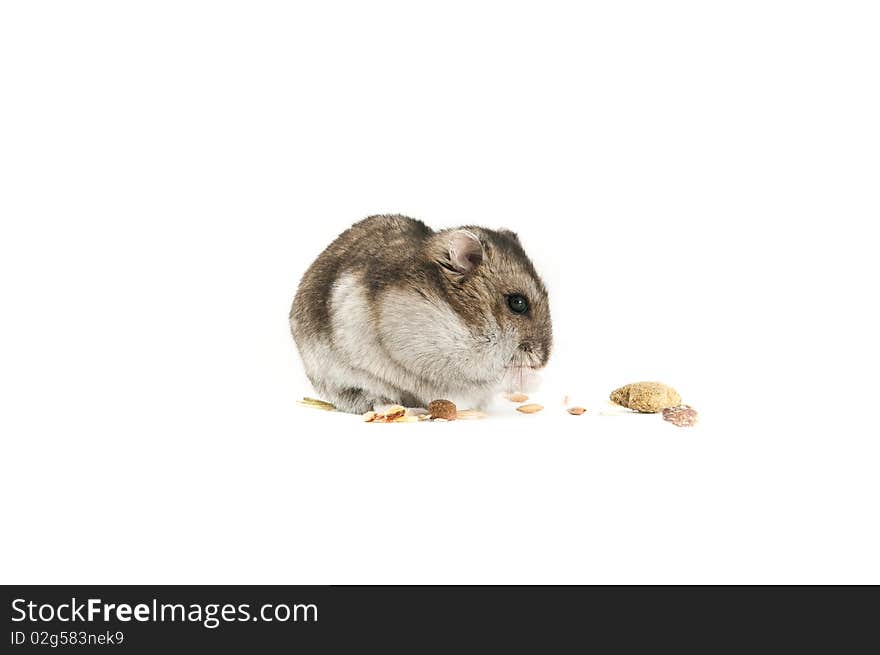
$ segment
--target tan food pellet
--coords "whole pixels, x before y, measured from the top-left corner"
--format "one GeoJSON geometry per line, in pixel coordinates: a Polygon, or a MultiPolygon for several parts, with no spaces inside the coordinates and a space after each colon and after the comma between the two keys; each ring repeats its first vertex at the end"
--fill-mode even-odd
{"type": "Polygon", "coordinates": [[[530,397],[528,395],[521,393],[512,393],[504,395],[506,399],[512,402],[519,403],[527,401],[530,397]]]}
{"type": "Polygon", "coordinates": [[[698,419],[698,413],[691,407],[687,405],[683,405],[675,407],[667,408],[663,409],[662,413],[663,419],[679,427],[689,427],[695,425],[698,419]]]}
{"type": "Polygon", "coordinates": [[[373,411],[369,411],[364,414],[363,415],[363,420],[366,422],[370,422],[374,421],[377,417],[378,416],[377,412],[373,411]]]}
{"type": "Polygon", "coordinates": [[[638,382],[628,384],[613,391],[610,395],[610,400],[614,403],[642,413],[655,413],[669,407],[681,405],[681,397],[675,389],[659,382],[638,382]]]}
{"type": "Polygon", "coordinates": [[[448,400],[442,399],[438,399],[430,402],[427,409],[429,414],[435,419],[439,418],[449,420],[453,420],[457,418],[457,409],[455,404],[448,400]]]}
{"type": "Polygon", "coordinates": [[[573,415],[581,415],[585,413],[586,409],[582,407],[571,407],[567,409],[568,413],[572,414],[573,415]]]}
{"type": "Polygon", "coordinates": [[[544,409],[543,405],[537,404],[527,404],[516,408],[519,412],[523,413],[530,414],[536,413],[544,409]]]}

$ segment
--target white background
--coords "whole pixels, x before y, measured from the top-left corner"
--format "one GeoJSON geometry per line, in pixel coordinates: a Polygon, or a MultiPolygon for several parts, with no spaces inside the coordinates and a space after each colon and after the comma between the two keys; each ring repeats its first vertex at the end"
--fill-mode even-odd
{"type": "Polygon", "coordinates": [[[1,501],[0,582],[16,583],[879,583],[876,264],[880,130],[878,13],[871,2],[469,3],[427,3],[8,2],[0,9],[0,274],[2,278],[0,361],[1,501]],[[517,230],[549,286],[557,340],[537,416],[521,416],[501,402],[488,420],[445,424],[379,425],[301,407],[294,400],[310,393],[288,332],[287,312],[301,274],[321,249],[351,222],[384,211],[406,213],[437,227],[474,223],[517,230]],[[702,413],[699,428],[678,429],[653,416],[600,416],[611,388],[640,379],[666,380],[702,413]],[[564,392],[589,408],[581,418],[561,412],[564,392]]]}

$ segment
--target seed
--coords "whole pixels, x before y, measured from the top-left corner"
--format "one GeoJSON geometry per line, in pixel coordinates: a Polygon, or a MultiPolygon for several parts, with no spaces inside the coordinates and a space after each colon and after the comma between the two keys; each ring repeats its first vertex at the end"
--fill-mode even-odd
{"type": "Polygon", "coordinates": [[[363,415],[364,422],[384,423],[405,422],[417,422],[419,417],[408,414],[406,408],[399,406],[391,406],[384,412],[368,412],[363,415]]]}
{"type": "Polygon", "coordinates": [[[457,409],[454,403],[445,399],[438,399],[430,402],[427,409],[430,415],[435,419],[439,418],[449,420],[454,420],[457,416],[457,409]]]}
{"type": "Polygon", "coordinates": [[[520,412],[528,414],[536,413],[544,409],[543,405],[537,404],[527,404],[516,408],[520,412]]]}
{"type": "Polygon", "coordinates": [[[567,409],[568,413],[572,414],[573,415],[581,415],[585,413],[586,409],[582,407],[576,407],[578,406],[574,407],[571,407],[567,409]]]}
{"type": "Polygon", "coordinates": [[[397,405],[389,408],[384,412],[384,418],[389,421],[392,421],[406,414],[406,408],[402,406],[397,405]]]}
{"type": "Polygon", "coordinates": [[[528,395],[521,393],[510,393],[505,395],[505,398],[512,402],[519,403],[527,401],[529,399],[528,395]]]}
{"type": "Polygon", "coordinates": [[[665,408],[662,413],[663,419],[679,427],[689,427],[695,425],[698,419],[698,414],[693,408],[687,405],[682,405],[677,407],[665,408]]]}
{"type": "Polygon", "coordinates": [[[328,402],[315,399],[307,397],[305,397],[300,401],[296,401],[300,404],[311,407],[328,411],[335,411],[335,406],[328,402]]]}

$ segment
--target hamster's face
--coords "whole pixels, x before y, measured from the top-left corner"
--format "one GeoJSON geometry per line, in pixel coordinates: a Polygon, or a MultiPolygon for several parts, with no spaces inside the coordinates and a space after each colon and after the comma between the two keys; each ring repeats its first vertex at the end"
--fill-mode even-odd
{"type": "Polygon", "coordinates": [[[453,237],[451,248],[451,261],[458,264],[458,270],[464,272],[449,296],[455,297],[455,307],[472,329],[483,330],[487,341],[493,342],[505,367],[537,369],[546,365],[552,346],[552,325],[546,288],[515,234],[508,231],[484,231],[478,236],[467,230],[462,238],[453,237]]]}

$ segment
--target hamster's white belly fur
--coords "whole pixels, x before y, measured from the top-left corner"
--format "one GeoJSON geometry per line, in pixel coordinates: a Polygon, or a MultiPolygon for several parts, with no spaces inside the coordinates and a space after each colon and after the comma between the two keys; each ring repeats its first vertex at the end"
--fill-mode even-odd
{"type": "Polygon", "coordinates": [[[357,388],[374,397],[377,403],[406,394],[425,403],[432,399],[447,398],[459,403],[482,405],[498,388],[516,344],[515,334],[504,334],[496,324],[483,327],[478,334],[465,325],[457,314],[441,301],[413,291],[390,289],[371,299],[366,288],[356,275],[342,275],[334,284],[329,304],[330,336],[310,337],[299,344],[305,367],[317,385],[327,390],[357,388]]]}

